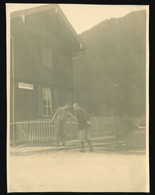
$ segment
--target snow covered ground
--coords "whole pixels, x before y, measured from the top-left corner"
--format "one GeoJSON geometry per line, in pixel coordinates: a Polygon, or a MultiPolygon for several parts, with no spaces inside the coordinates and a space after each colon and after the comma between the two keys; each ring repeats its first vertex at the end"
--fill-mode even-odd
{"type": "Polygon", "coordinates": [[[102,148],[96,148],[94,153],[85,152],[87,153],[79,153],[79,149],[60,151],[51,151],[33,154],[31,155],[10,155],[9,173],[9,177],[8,190],[11,192],[51,192],[55,191],[80,192],[138,192],[144,192],[148,191],[147,179],[146,170],[146,158],[145,154],[141,154],[139,153],[135,154],[129,153],[111,152],[107,151],[102,148]]]}

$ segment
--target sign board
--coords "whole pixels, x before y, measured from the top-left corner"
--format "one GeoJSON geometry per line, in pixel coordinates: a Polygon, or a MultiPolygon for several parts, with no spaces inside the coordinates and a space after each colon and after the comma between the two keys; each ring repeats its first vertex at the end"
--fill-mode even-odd
{"type": "Polygon", "coordinates": [[[18,88],[24,89],[33,90],[33,84],[29,84],[20,82],[18,82],[18,88]]]}

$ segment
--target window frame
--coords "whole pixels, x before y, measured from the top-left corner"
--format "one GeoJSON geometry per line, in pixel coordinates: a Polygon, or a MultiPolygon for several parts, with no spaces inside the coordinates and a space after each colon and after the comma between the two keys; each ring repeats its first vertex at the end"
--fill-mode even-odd
{"type": "Polygon", "coordinates": [[[52,115],[53,104],[52,103],[52,89],[49,87],[42,86],[42,98],[43,104],[42,102],[43,110],[43,116],[46,117],[51,117],[52,115]],[[50,108],[51,115],[49,115],[49,111],[48,108],[50,108]],[[45,93],[46,98],[44,99],[44,91],[45,93]],[[46,114],[45,114],[44,110],[45,111],[46,108],[46,114]],[[44,106],[44,101],[45,99],[45,104],[44,106]],[[49,102],[49,106],[48,104],[49,102]]]}
{"type": "Polygon", "coordinates": [[[38,105],[38,116],[41,117],[47,118],[52,116],[54,111],[54,107],[53,107],[54,105],[54,101],[53,103],[54,97],[54,92],[53,87],[52,87],[48,85],[40,85],[40,83],[37,87],[37,91],[38,105]],[[43,88],[46,88],[50,90],[50,95],[51,93],[50,97],[51,95],[51,101],[50,99],[51,104],[52,105],[48,106],[51,110],[51,115],[47,114],[49,115],[45,114],[44,109],[45,105],[44,107],[44,103],[43,100],[44,102],[43,92],[43,88]]]}

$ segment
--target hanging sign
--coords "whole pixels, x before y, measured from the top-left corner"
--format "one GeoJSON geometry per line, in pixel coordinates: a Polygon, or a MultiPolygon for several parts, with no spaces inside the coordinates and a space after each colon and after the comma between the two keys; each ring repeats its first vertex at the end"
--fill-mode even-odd
{"type": "Polygon", "coordinates": [[[24,89],[33,90],[33,84],[29,84],[20,82],[18,82],[18,88],[24,89]]]}

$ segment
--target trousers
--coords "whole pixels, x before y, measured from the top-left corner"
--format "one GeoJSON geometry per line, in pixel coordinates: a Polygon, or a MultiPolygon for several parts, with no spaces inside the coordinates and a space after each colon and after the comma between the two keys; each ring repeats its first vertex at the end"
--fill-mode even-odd
{"type": "Polygon", "coordinates": [[[56,135],[55,133],[56,137],[56,140],[57,142],[62,141],[64,142],[65,140],[65,122],[60,120],[57,120],[56,123],[56,130],[55,128],[56,135]]]}

